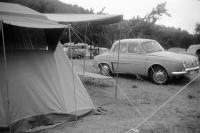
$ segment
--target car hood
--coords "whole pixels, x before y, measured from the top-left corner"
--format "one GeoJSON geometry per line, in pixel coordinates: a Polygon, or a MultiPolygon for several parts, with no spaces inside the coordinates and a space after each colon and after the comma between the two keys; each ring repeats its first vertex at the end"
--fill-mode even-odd
{"type": "Polygon", "coordinates": [[[195,59],[195,57],[191,55],[184,54],[171,52],[167,51],[161,51],[159,52],[149,53],[150,56],[165,57],[163,58],[170,59],[178,61],[183,61],[181,62],[187,61],[185,62],[190,61],[194,61],[195,59]]]}

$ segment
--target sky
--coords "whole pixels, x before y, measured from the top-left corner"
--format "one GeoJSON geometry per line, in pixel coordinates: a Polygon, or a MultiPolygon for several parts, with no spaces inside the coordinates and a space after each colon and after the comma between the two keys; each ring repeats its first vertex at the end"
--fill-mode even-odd
{"type": "Polygon", "coordinates": [[[130,19],[136,16],[144,17],[147,13],[151,12],[152,8],[156,7],[157,4],[167,1],[166,8],[171,15],[171,17],[166,16],[162,16],[158,22],[156,23],[163,25],[171,27],[180,28],[187,31],[192,34],[194,33],[195,25],[196,23],[200,23],[200,0],[59,0],[61,1],[70,4],[75,4],[82,7],[86,9],[94,9],[95,13],[99,11],[105,7],[104,13],[111,14],[122,14],[124,19],[130,19]]]}

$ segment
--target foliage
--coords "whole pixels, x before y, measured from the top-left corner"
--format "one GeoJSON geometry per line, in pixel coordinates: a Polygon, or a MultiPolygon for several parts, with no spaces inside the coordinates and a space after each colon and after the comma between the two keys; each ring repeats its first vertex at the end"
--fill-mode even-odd
{"type": "Polygon", "coordinates": [[[191,35],[186,31],[180,29],[176,29],[172,27],[167,27],[160,25],[155,24],[150,22],[145,21],[143,18],[137,17],[138,18],[133,18],[125,23],[126,27],[130,27],[128,33],[125,38],[145,38],[154,39],[161,43],[164,48],[177,47],[187,48],[189,45],[193,43],[194,37],[195,36],[191,35]]]}
{"type": "MultiPolygon", "coordinates": [[[[116,40],[126,38],[145,38],[154,39],[161,43],[164,48],[177,47],[187,48],[190,45],[194,43],[200,43],[200,24],[197,24],[195,29],[196,33],[194,35],[190,34],[186,31],[182,30],[179,28],[177,29],[173,27],[168,27],[161,25],[157,25],[156,22],[164,15],[170,16],[166,8],[166,2],[158,4],[155,8],[153,8],[151,12],[142,17],[137,16],[129,20],[125,20],[119,24],[105,25],[91,25],[83,24],[79,25],[75,24],[73,25],[74,31],[71,32],[72,41],[76,43],[82,41],[95,46],[111,47],[112,43],[116,40]]],[[[93,9],[87,10],[83,8],[76,5],[72,5],[63,3],[57,0],[0,0],[1,2],[5,2],[18,3],[26,6],[38,11],[42,13],[94,13],[93,9]]],[[[61,40],[62,43],[69,41],[69,31],[67,30],[61,40]]],[[[102,15],[106,7],[104,7],[97,13],[102,15]]]]}
{"type": "Polygon", "coordinates": [[[63,3],[57,0],[0,0],[2,2],[16,3],[26,6],[35,10],[42,13],[93,13],[92,8],[91,10],[87,10],[83,8],[76,5],[74,5],[63,3]]]}
{"type": "Polygon", "coordinates": [[[144,20],[150,23],[154,23],[155,24],[158,19],[162,16],[164,15],[171,16],[167,11],[166,6],[166,2],[165,2],[158,4],[155,9],[154,7],[151,12],[147,14],[144,18],[144,20]]]}
{"type": "Polygon", "coordinates": [[[194,42],[200,44],[200,23],[197,23],[195,29],[196,35],[195,33],[196,41],[197,42],[194,42]]]}
{"type": "MultiPolygon", "coordinates": [[[[177,29],[172,27],[168,27],[161,25],[157,25],[156,23],[159,18],[164,15],[170,16],[170,15],[167,11],[166,6],[166,2],[159,4],[155,7],[157,8],[153,8],[151,12],[144,16],[146,17],[143,18],[138,16],[133,18],[129,20],[124,20],[121,24],[121,37],[119,38],[145,38],[154,39],[161,43],[162,46],[167,49],[167,48],[174,47],[179,47],[186,48],[190,45],[196,42],[195,36],[190,34],[186,31],[179,29],[181,28],[177,29]]],[[[114,36],[118,33],[114,33],[116,34],[111,34],[114,36]]]]}
{"type": "Polygon", "coordinates": [[[200,34],[200,23],[197,23],[195,28],[196,34],[200,34]]]}

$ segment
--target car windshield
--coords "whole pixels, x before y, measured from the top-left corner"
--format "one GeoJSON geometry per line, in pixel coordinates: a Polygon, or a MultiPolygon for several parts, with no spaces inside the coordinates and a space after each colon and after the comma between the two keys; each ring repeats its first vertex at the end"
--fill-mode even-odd
{"type": "Polygon", "coordinates": [[[157,52],[160,51],[164,51],[164,49],[158,42],[154,41],[150,41],[142,43],[142,45],[144,49],[147,53],[157,52]]]}

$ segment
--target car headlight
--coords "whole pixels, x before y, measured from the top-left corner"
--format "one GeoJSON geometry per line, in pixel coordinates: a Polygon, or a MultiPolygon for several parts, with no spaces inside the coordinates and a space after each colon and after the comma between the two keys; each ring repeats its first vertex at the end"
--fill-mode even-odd
{"type": "Polygon", "coordinates": [[[199,65],[199,61],[197,61],[197,65],[199,65]]]}
{"type": "Polygon", "coordinates": [[[183,67],[186,68],[186,62],[184,60],[183,65],[183,67]]]}
{"type": "Polygon", "coordinates": [[[198,66],[199,65],[199,61],[197,57],[195,60],[195,62],[198,66]]]}

